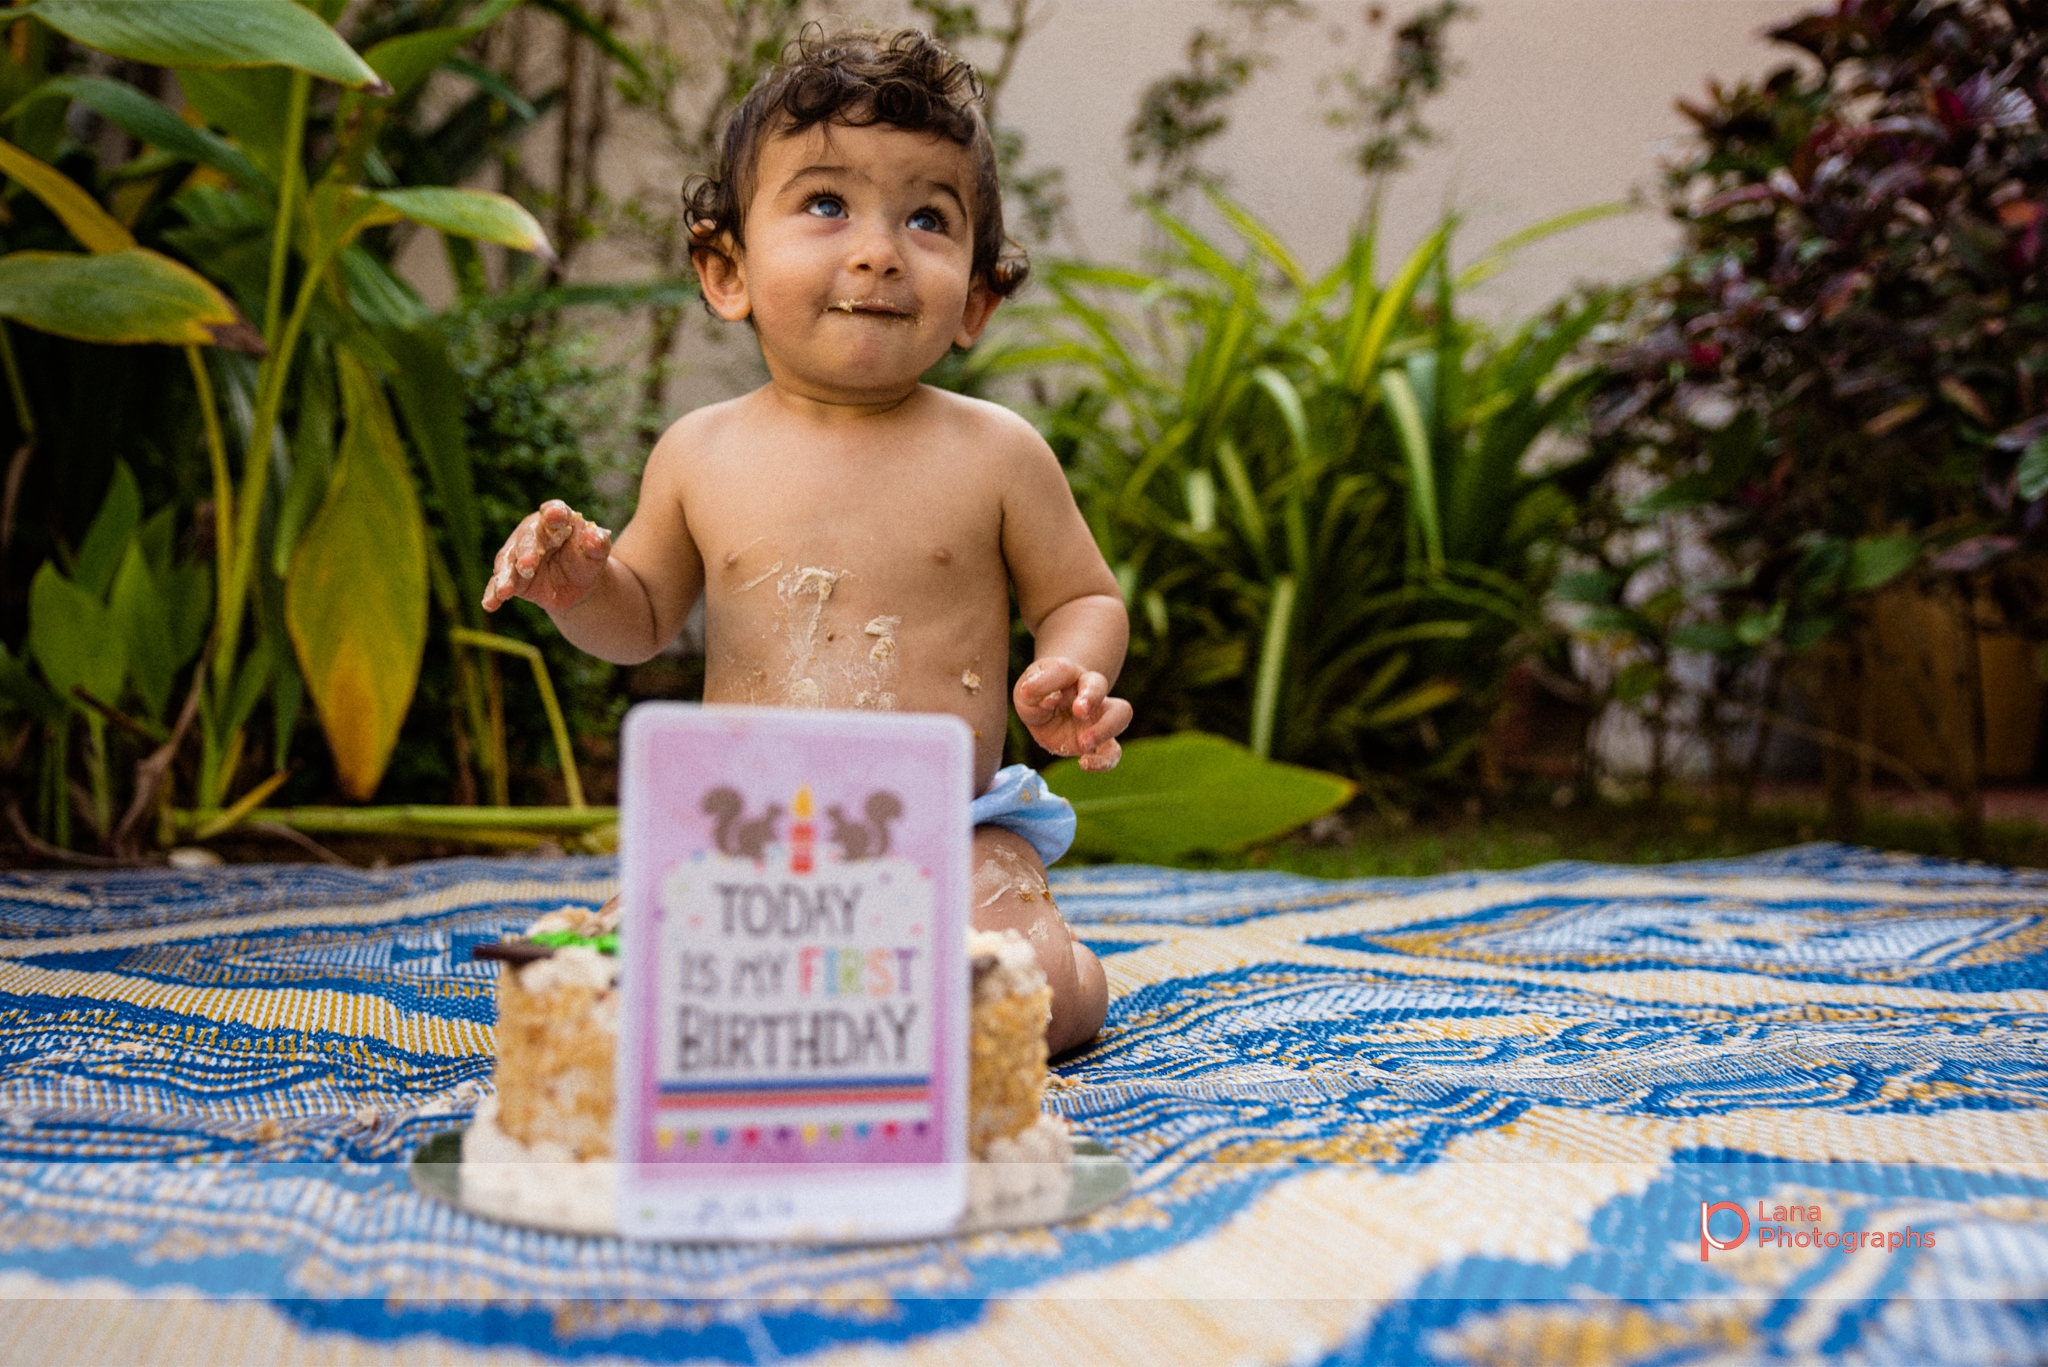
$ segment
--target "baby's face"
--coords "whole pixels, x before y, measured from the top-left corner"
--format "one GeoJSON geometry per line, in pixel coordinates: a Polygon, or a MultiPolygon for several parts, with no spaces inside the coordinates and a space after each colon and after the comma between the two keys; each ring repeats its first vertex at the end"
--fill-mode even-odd
{"type": "Polygon", "coordinates": [[[836,403],[895,402],[955,345],[971,346],[994,308],[995,296],[972,278],[972,216],[975,169],[971,152],[939,134],[912,133],[886,126],[817,125],[791,136],[772,137],[762,146],[745,226],[746,242],[721,290],[715,269],[705,273],[706,296],[722,317],[751,317],[774,382],[808,397],[836,403]]]}

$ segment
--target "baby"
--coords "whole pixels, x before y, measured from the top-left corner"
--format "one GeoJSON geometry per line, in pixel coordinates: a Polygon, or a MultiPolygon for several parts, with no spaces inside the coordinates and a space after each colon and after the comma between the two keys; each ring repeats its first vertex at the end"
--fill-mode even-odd
{"type": "Polygon", "coordinates": [[[973,72],[920,32],[803,42],[745,98],[725,129],[717,172],[688,194],[694,262],[708,307],[720,318],[753,326],[770,379],[753,393],[691,412],[668,429],[649,456],[634,518],[617,538],[556,500],[525,518],[498,553],[484,608],[527,597],[578,647],[618,664],[645,661],[671,642],[703,596],[707,702],[951,713],[969,722],[975,738],[974,925],[1026,934],[1054,990],[1048,1042],[1055,1054],[1092,1038],[1107,1011],[1104,971],[1052,904],[1043,869],[1072,842],[1073,812],[1022,765],[998,771],[1005,738],[1011,592],[1037,649],[1011,694],[1020,718],[1041,746],[1095,771],[1115,765],[1132,708],[1108,693],[1123,663],[1129,627],[1121,597],[1051,450],[1026,421],[1001,407],[922,385],[920,378],[955,346],[970,347],[1029,267],[1005,236],[993,148],[973,72]]]}

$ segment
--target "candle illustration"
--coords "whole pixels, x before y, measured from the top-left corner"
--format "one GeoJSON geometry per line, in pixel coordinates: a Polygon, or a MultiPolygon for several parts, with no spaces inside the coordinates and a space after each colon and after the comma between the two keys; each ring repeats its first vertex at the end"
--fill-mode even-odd
{"type": "Polygon", "coordinates": [[[812,794],[808,785],[800,785],[793,799],[791,833],[790,868],[793,873],[811,873],[814,866],[815,832],[812,794]]]}

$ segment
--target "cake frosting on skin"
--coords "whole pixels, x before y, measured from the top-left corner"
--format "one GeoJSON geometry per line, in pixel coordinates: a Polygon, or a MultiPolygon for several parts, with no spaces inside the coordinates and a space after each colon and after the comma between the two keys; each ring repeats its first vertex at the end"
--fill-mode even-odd
{"type": "MultiPolygon", "coordinates": [[[[463,1139],[463,1190],[474,1206],[505,1218],[594,1233],[615,1231],[616,1173],[611,1162],[615,1072],[621,994],[616,954],[598,950],[616,944],[616,903],[596,912],[570,907],[541,917],[520,940],[478,950],[482,956],[499,959],[496,1095],[480,1105],[463,1139]]],[[[1064,1123],[1040,1110],[1048,1071],[1045,1033],[1053,995],[1027,941],[1015,931],[972,933],[967,949],[973,975],[969,1102],[969,1205],[961,1229],[1055,1220],[1064,1210],[1071,1182],[1069,1137],[1064,1123]]]]}

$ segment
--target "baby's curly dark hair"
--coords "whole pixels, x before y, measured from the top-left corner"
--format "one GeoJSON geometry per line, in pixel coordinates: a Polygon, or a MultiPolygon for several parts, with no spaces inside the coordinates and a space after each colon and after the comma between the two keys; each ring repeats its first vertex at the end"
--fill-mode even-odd
{"type": "Polygon", "coordinates": [[[786,50],[780,63],[751,90],[725,123],[714,173],[692,177],[682,192],[693,249],[723,254],[723,244],[744,245],[744,210],[753,192],[759,152],[765,138],[795,134],[823,122],[859,127],[882,125],[912,132],[936,132],[971,151],[975,164],[972,272],[1000,298],[1013,294],[1029,275],[1028,255],[1005,234],[993,141],[981,113],[982,88],[973,68],[921,31],[907,30],[885,35],[857,32],[828,36],[812,22],[786,50]]]}

